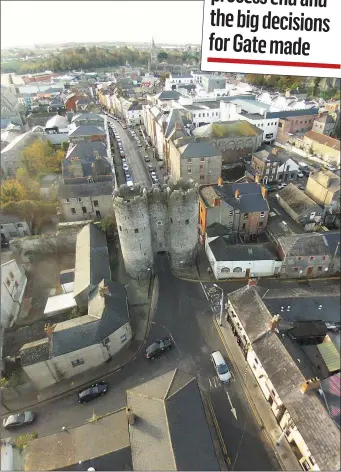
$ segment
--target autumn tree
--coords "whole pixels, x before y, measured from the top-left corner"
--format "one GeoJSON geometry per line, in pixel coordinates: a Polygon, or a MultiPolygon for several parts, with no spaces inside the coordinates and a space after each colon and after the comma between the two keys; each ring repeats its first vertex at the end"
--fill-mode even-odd
{"type": "Polygon", "coordinates": [[[3,182],[1,186],[1,190],[0,194],[1,198],[1,204],[2,206],[10,202],[17,202],[25,199],[27,195],[25,189],[21,183],[14,179],[10,179],[3,182]]]}
{"type": "Polygon", "coordinates": [[[23,168],[26,170],[30,177],[35,178],[40,173],[61,173],[61,163],[65,155],[64,149],[55,149],[52,144],[48,141],[37,140],[30,145],[26,147],[22,154],[22,160],[23,168]]]}
{"type": "Polygon", "coordinates": [[[31,178],[26,169],[22,168],[19,168],[16,173],[16,179],[24,188],[26,192],[27,199],[30,200],[38,200],[40,197],[40,190],[39,183],[35,180],[31,178]]]}

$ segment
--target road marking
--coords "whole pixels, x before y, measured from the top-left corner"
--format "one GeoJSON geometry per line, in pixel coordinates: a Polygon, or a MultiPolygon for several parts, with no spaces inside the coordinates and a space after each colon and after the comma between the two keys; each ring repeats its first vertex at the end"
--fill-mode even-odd
{"type": "Polygon", "coordinates": [[[236,420],[237,420],[237,416],[236,409],[233,407],[232,402],[230,398],[229,393],[227,390],[226,393],[231,409],[231,411],[236,420]]]}
{"type": "Polygon", "coordinates": [[[220,428],[215,414],[213,406],[210,399],[208,395],[206,395],[207,400],[208,404],[212,417],[213,421],[215,425],[219,440],[225,456],[228,457],[227,449],[226,448],[220,428]]]}
{"type": "Polygon", "coordinates": [[[201,286],[207,300],[209,300],[208,297],[208,296],[204,287],[203,283],[200,281],[201,286]]]}
{"type": "Polygon", "coordinates": [[[210,388],[212,388],[212,384],[210,378],[207,380],[209,380],[210,388]]]}

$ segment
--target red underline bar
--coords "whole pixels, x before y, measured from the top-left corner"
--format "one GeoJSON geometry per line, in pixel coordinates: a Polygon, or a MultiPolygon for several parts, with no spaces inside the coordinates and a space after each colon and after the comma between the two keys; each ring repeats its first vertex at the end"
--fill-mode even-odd
{"type": "Polygon", "coordinates": [[[223,58],[208,57],[206,62],[213,63],[219,63],[242,64],[253,65],[276,66],[301,67],[312,68],[335,69],[341,69],[341,64],[312,63],[297,62],[283,61],[261,60],[242,59],[223,58]]]}

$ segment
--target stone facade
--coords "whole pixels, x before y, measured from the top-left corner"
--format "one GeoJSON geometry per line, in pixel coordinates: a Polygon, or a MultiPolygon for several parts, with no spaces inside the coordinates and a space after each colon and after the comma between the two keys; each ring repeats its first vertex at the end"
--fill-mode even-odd
{"type": "Polygon", "coordinates": [[[198,240],[198,187],[193,181],[185,182],[181,180],[176,183],[159,187],[154,187],[149,191],[137,185],[132,190],[124,185],[114,192],[113,203],[124,262],[128,274],[135,278],[142,277],[147,277],[152,269],[154,261],[154,255],[158,252],[169,252],[173,267],[178,268],[194,262],[197,254],[198,240]]]}

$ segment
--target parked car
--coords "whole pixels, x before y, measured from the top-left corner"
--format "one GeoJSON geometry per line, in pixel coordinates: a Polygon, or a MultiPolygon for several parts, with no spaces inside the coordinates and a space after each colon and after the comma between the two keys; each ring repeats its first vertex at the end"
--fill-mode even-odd
{"type": "Polygon", "coordinates": [[[219,379],[222,383],[226,383],[230,381],[231,377],[231,374],[227,365],[220,351],[216,351],[211,354],[211,360],[217,373],[219,379]]]}
{"type": "Polygon", "coordinates": [[[298,172],[297,175],[298,178],[303,178],[304,176],[305,175],[301,172],[298,172]]]}
{"type": "Polygon", "coordinates": [[[149,164],[148,167],[149,172],[155,172],[156,171],[156,167],[151,164],[149,164]]]}
{"type": "Polygon", "coordinates": [[[36,416],[35,412],[30,411],[26,411],[26,412],[15,414],[9,416],[3,420],[3,426],[6,430],[7,429],[18,427],[30,424],[35,420],[36,416]]]}
{"type": "Polygon", "coordinates": [[[278,185],[278,190],[280,190],[284,188],[289,184],[286,183],[282,183],[278,185]]]}
{"type": "Polygon", "coordinates": [[[123,163],[123,169],[125,170],[129,170],[129,166],[125,163],[124,165],[123,163]]]}
{"type": "Polygon", "coordinates": [[[275,186],[269,185],[265,185],[266,190],[269,192],[275,191],[276,190],[275,186]]]}
{"type": "Polygon", "coordinates": [[[158,178],[153,176],[150,178],[152,179],[152,183],[154,184],[158,184],[159,182],[158,178]]]}
{"type": "Polygon", "coordinates": [[[9,242],[5,239],[1,239],[1,248],[4,248],[9,247],[9,242]]]}
{"type": "Polygon", "coordinates": [[[149,156],[144,156],[145,163],[146,162],[150,162],[150,160],[149,156]]]}
{"type": "Polygon", "coordinates": [[[166,350],[170,350],[172,346],[172,342],[170,338],[166,337],[157,340],[152,344],[145,350],[145,355],[146,359],[152,359],[152,360],[157,356],[161,354],[166,350]]]}
{"type": "Polygon", "coordinates": [[[103,395],[108,392],[108,384],[103,381],[101,381],[86,388],[82,390],[78,393],[78,399],[79,403],[86,403],[103,395]]]}

